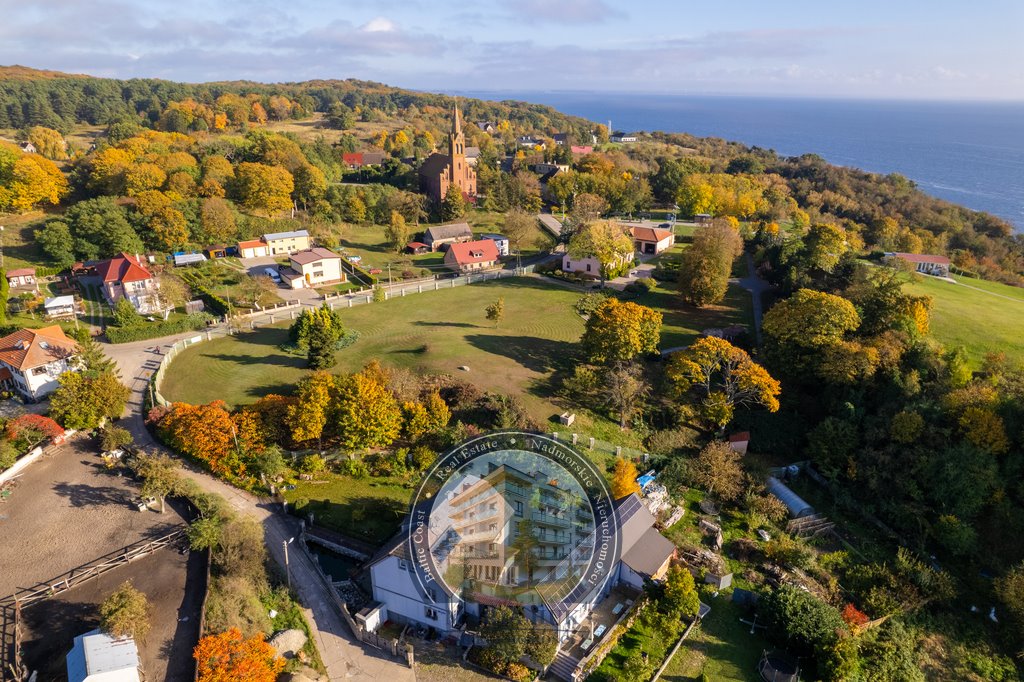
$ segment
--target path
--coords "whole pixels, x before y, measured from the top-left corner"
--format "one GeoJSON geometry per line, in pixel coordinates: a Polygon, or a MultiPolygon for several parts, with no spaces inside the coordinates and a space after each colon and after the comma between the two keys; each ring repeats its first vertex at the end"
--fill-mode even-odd
{"type": "Polygon", "coordinates": [[[556,239],[560,239],[562,230],[562,223],[553,215],[549,213],[539,213],[537,217],[543,227],[553,235],[556,239]]]}
{"type": "Polygon", "coordinates": [[[1024,303],[1023,299],[1009,296],[966,284],[964,282],[945,278],[934,278],[937,279],[941,279],[951,282],[956,285],[961,286],[993,296],[1013,301],[1017,303],[1024,303]]]}
{"type": "Polygon", "coordinates": [[[771,289],[771,285],[760,277],[757,273],[752,256],[749,252],[745,252],[745,257],[747,268],[747,275],[739,279],[738,284],[752,294],[752,306],[756,338],[758,345],[762,343],[763,294],[763,293],[771,289]]]}
{"type": "MultiPolygon", "coordinates": [[[[317,646],[331,680],[414,682],[415,674],[410,668],[354,641],[310,559],[302,551],[291,551],[289,555],[289,566],[293,585],[301,601],[311,612],[317,646]]],[[[142,408],[149,378],[159,365],[163,355],[173,342],[200,333],[192,332],[162,339],[117,345],[103,344],[105,352],[117,362],[124,381],[133,392],[122,424],[129,429],[140,447],[151,450],[167,450],[153,439],[143,422],[142,408]]],[[[296,536],[299,531],[298,521],[277,512],[277,506],[233,487],[185,463],[184,474],[195,481],[206,491],[219,494],[238,512],[255,517],[263,524],[266,542],[270,554],[281,567],[285,567],[283,543],[296,536]]]]}

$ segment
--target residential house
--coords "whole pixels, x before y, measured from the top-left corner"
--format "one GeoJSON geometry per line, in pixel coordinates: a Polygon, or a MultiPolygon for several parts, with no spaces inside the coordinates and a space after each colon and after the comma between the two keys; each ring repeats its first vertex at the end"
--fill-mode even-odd
{"type": "Polygon", "coordinates": [[[539,147],[543,149],[546,146],[542,140],[531,135],[517,136],[516,143],[517,147],[522,148],[533,149],[539,147]]]}
{"type": "Polygon", "coordinates": [[[693,215],[695,224],[698,226],[708,226],[712,224],[713,220],[713,216],[711,214],[703,213],[693,215]]]}
{"type": "Polygon", "coordinates": [[[745,431],[732,434],[728,437],[728,442],[731,449],[741,455],[745,455],[748,449],[750,438],[750,432],[745,431]]]}
{"type": "Polygon", "coordinates": [[[37,329],[22,329],[0,339],[0,384],[15,390],[29,400],[37,400],[55,390],[58,384],[57,379],[63,372],[76,370],[74,358],[78,351],[78,345],[64,333],[59,325],[37,329]]]}
{"type": "Polygon", "coordinates": [[[343,153],[343,163],[351,169],[357,169],[366,166],[377,166],[381,165],[386,157],[384,152],[354,152],[350,153],[343,153]]]}
{"type": "Polygon", "coordinates": [[[122,252],[119,256],[95,264],[94,271],[100,282],[104,298],[112,307],[122,298],[126,298],[140,314],[160,313],[160,303],[158,293],[158,282],[139,257],[122,252]]]}
{"type": "Polygon", "coordinates": [[[308,230],[293,231],[267,234],[263,235],[263,240],[267,245],[269,255],[284,255],[293,253],[299,251],[310,249],[310,240],[308,230]]]}
{"type": "Polygon", "coordinates": [[[920,273],[940,277],[949,277],[951,262],[947,256],[936,255],[918,254],[899,252],[889,252],[884,255],[888,258],[897,258],[913,265],[916,271],[920,273]]]}
{"type": "Polygon", "coordinates": [[[552,136],[554,141],[557,146],[565,146],[570,140],[570,135],[567,133],[557,133],[552,136]]]}
{"type": "Polygon", "coordinates": [[[265,257],[269,255],[269,248],[266,242],[261,239],[255,240],[240,241],[237,245],[237,250],[240,258],[248,258],[265,257]]]}
{"type": "Polygon", "coordinates": [[[571,167],[567,164],[562,164],[546,162],[533,164],[533,171],[540,175],[545,175],[551,173],[568,172],[571,167]]]}
{"type": "Polygon", "coordinates": [[[406,251],[411,254],[417,255],[430,252],[431,250],[430,246],[422,242],[414,241],[406,244],[406,251]]]}
{"type": "Polygon", "coordinates": [[[46,298],[43,306],[47,317],[51,319],[74,318],[76,311],[76,306],[74,296],[70,294],[46,298]]]}
{"type": "Polygon", "coordinates": [[[614,143],[634,143],[638,141],[638,137],[633,133],[627,133],[620,131],[615,131],[610,136],[610,141],[614,143]]]}
{"type": "Polygon", "coordinates": [[[6,276],[8,284],[11,288],[36,288],[36,272],[35,268],[19,268],[7,271],[6,276]]]}
{"type": "Polygon", "coordinates": [[[676,241],[674,231],[669,229],[638,226],[634,226],[629,229],[634,242],[636,252],[645,255],[652,255],[659,254],[672,247],[676,241]]]}
{"type": "Polygon", "coordinates": [[[489,121],[478,121],[474,124],[482,131],[489,134],[494,132],[496,130],[496,126],[493,122],[489,121]]]}
{"type": "Polygon", "coordinates": [[[436,251],[440,250],[447,245],[474,240],[472,230],[468,224],[463,222],[430,227],[425,231],[423,242],[429,246],[432,251],[436,251]]]}
{"type": "Polygon", "coordinates": [[[475,204],[477,191],[477,174],[466,158],[465,136],[462,130],[460,113],[457,107],[453,109],[452,127],[449,136],[448,154],[433,153],[427,158],[419,169],[420,188],[434,203],[441,203],[451,186],[456,187],[467,201],[475,204]]]}
{"type": "Polygon", "coordinates": [[[569,148],[574,157],[587,155],[593,153],[594,147],[590,145],[573,145],[569,148]]]}
{"type": "MultiPolygon", "coordinates": [[[[592,256],[579,258],[573,257],[566,253],[562,259],[562,270],[565,272],[576,272],[596,279],[601,277],[601,263],[596,257],[592,256]]],[[[608,270],[615,270],[633,259],[633,253],[624,253],[618,255],[608,266],[608,270]]]]}
{"type": "Polygon", "coordinates": [[[488,239],[483,239],[475,241],[456,243],[451,245],[445,253],[444,264],[457,273],[464,274],[498,266],[499,252],[498,247],[495,241],[488,239]]]}
{"type": "Polygon", "coordinates": [[[485,239],[493,240],[498,249],[499,256],[504,257],[509,256],[509,241],[506,236],[499,234],[485,234],[481,236],[485,239]]]}
{"type": "Polygon", "coordinates": [[[28,141],[20,142],[20,147],[23,152],[28,153],[37,153],[37,149],[34,144],[28,141]]]}
{"type": "Polygon", "coordinates": [[[305,287],[311,288],[344,282],[347,278],[341,267],[341,256],[325,248],[317,247],[293,253],[290,257],[291,267],[280,271],[280,276],[291,288],[296,289],[305,287]]]}
{"type": "Polygon", "coordinates": [[[118,638],[103,632],[99,628],[75,637],[73,648],[66,656],[67,676],[69,682],[140,682],[140,662],[138,649],[132,637],[118,638]]]}

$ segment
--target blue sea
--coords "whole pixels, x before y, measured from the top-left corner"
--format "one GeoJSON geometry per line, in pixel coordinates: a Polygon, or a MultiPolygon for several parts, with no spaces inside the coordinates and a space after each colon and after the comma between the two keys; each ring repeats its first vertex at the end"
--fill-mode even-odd
{"type": "Polygon", "coordinates": [[[881,173],[899,172],[912,180],[926,193],[1006,219],[1024,232],[1024,103],[970,103],[845,100],[786,98],[609,94],[550,92],[464,93],[486,99],[517,99],[549,105],[563,112],[599,122],[611,122],[615,130],[684,132],[700,136],[714,136],[771,149],[787,157],[813,152],[833,163],[881,173]]]}

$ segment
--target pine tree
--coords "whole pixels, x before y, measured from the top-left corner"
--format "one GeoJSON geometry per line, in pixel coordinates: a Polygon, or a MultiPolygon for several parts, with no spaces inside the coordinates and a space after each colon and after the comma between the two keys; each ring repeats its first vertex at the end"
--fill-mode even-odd
{"type": "Polygon", "coordinates": [[[457,185],[451,183],[441,203],[440,212],[442,221],[447,222],[462,218],[466,212],[466,204],[461,191],[457,185]]]}

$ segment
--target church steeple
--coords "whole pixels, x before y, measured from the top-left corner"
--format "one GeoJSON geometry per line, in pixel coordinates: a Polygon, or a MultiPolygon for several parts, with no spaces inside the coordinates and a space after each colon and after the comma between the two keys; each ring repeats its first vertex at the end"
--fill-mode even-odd
{"type": "Polygon", "coordinates": [[[456,159],[460,159],[464,164],[465,146],[465,139],[462,130],[460,113],[457,105],[453,105],[453,115],[452,128],[450,133],[449,148],[449,154],[453,167],[456,167],[456,159]]]}

